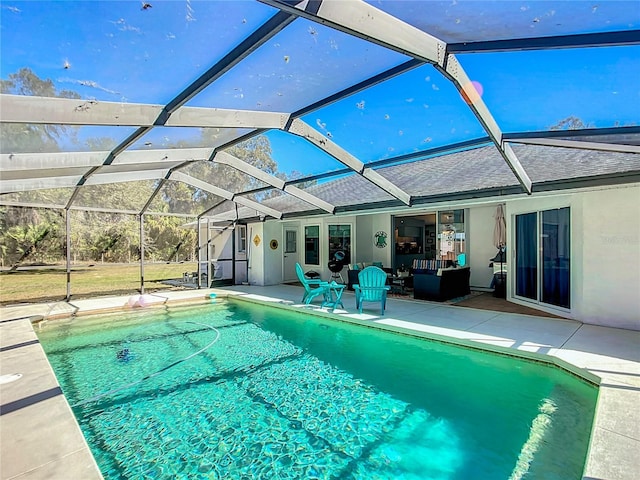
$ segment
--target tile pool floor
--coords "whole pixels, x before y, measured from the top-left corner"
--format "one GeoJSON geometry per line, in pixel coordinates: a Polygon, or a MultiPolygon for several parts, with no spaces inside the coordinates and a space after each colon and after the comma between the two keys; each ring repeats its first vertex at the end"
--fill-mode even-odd
{"type": "MultiPolygon", "coordinates": [[[[352,292],[344,295],[345,310],[337,309],[335,315],[382,325],[524,351],[549,355],[585,370],[601,379],[600,392],[591,444],[584,478],[591,480],[636,479],[640,472],[640,332],[588,325],[569,320],[463,308],[436,303],[393,298],[388,300],[386,313],[382,318],[375,303],[361,315],[356,312],[352,292]]],[[[22,374],[18,380],[0,384],[0,479],[63,479],[68,480],[102,478],[39,343],[31,322],[34,318],[122,309],[129,297],[114,297],[41,305],[30,305],[0,308],[0,378],[9,379],[8,374],[22,374]]],[[[301,308],[302,288],[288,284],[268,287],[239,286],[216,289],[160,293],[153,298],[160,304],[203,299],[214,292],[301,308]]]]}

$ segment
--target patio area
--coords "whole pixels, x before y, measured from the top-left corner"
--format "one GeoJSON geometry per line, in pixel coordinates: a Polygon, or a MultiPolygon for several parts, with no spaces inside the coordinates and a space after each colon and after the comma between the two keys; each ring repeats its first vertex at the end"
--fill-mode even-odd
{"type": "MultiPolygon", "coordinates": [[[[555,362],[570,369],[584,369],[586,377],[601,377],[599,398],[587,465],[583,479],[634,479],[640,466],[637,454],[640,448],[640,353],[637,348],[640,332],[588,325],[570,320],[460,307],[437,303],[390,297],[384,317],[378,315],[378,307],[365,308],[363,315],[355,313],[353,292],[345,292],[343,299],[346,308],[320,314],[334,315],[339,319],[370,322],[372,326],[415,332],[420,335],[452,338],[462,342],[480,343],[490,349],[496,347],[547,355],[555,362]]],[[[20,306],[0,309],[0,375],[22,374],[21,379],[1,385],[2,409],[0,424],[4,438],[11,437],[13,442],[3,442],[0,451],[0,478],[102,478],[42,350],[31,323],[33,317],[91,313],[122,310],[128,297],[111,297],[56,304],[20,306]]],[[[281,307],[319,309],[318,304],[307,307],[299,304],[303,291],[301,287],[286,285],[259,287],[246,285],[210,290],[188,290],[155,295],[156,305],[206,300],[213,291],[220,298],[227,295],[281,307]]]]}

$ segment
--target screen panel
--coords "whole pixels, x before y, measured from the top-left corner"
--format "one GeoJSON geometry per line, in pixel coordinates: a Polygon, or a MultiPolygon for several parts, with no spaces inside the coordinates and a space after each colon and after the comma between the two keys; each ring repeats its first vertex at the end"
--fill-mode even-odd
{"type": "Polygon", "coordinates": [[[292,112],[365,79],[406,61],[407,57],[343,33],[304,19],[297,19],[250,55],[247,59],[234,67],[217,81],[191,100],[187,105],[192,106],[255,110],[292,112]]]}
{"type": "Polygon", "coordinates": [[[16,1],[3,8],[0,20],[3,40],[0,47],[1,69],[4,75],[26,69],[44,82],[38,90],[24,91],[19,94],[52,96],[51,89],[70,91],[79,98],[115,101],[166,104],[212,65],[278,11],[257,2],[239,1],[229,2],[220,0],[203,2],[186,0],[153,2],[119,1],[87,2],[83,1],[46,2],[16,1]]]}
{"type": "Polygon", "coordinates": [[[200,189],[179,181],[167,180],[160,189],[152,201],[148,209],[149,212],[164,213],[190,214],[195,216],[199,214],[223,200],[222,198],[200,189]]]}
{"type": "Polygon", "coordinates": [[[71,126],[46,124],[0,123],[0,153],[49,153],[67,151],[73,152],[94,151],[110,151],[136,129],[129,127],[71,126]]]}
{"type": "Polygon", "coordinates": [[[575,0],[565,1],[550,1],[546,0],[530,2],[475,0],[441,1],[388,0],[365,0],[375,7],[387,12],[420,29],[449,43],[458,42],[467,42],[577,34],[621,30],[630,30],[637,27],[640,22],[640,9],[631,7],[630,1],[587,2],[575,0]]]}
{"type": "Polygon", "coordinates": [[[140,211],[151,196],[158,182],[151,180],[137,181],[97,185],[85,185],[81,187],[73,203],[74,207],[84,207],[140,211]]]}
{"type": "Polygon", "coordinates": [[[546,130],[568,130],[580,128],[603,128],[636,125],[640,123],[637,83],[629,79],[640,78],[640,46],[625,46],[558,50],[491,53],[457,56],[468,75],[480,85],[483,99],[503,132],[522,132],[546,130]]]}
{"type": "Polygon", "coordinates": [[[364,162],[374,161],[485,135],[481,125],[454,86],[430,65],[425,65],[357,93],[307,115],[302,119],[322,133],[330,132],[333,141],[364,162]]]}

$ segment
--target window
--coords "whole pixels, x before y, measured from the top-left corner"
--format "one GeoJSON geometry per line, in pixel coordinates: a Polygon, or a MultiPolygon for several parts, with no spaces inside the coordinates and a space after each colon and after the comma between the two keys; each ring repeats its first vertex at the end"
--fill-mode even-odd
{"type": "Polygon", "coordinates": [[[240,253],[245,253],[246,251],[247,246],[246,241],[247,230],[245,225],[240,225],[236,228],[238,228],[237,233],[237,244],[238,246],[237,251],[240,253]]]}
{"type": "Polygon", "coordinates": [[[329,225],[329,260],[334,259],[335,253],[339,251],[344,252],[344,263],[351,263],[350,249],[351,243],[351,225],[329,225]]]}
{"type": "Polygon", "coordinates": [[[458,210],[440,211],[438,219],[438,257],[443,260],[457,261],[459,255],[465,252],[465,233],[464,212],[463,208],[458,210]]]}
{"type": "Polygon", "coordinates": [[[319,265],[319,233],[320,227],[316,225],[317,226],[305,226],[305,264],[310,265],[319,265]]]}
{"type": "Polygon", "coordinates": [[[285,249],[284,253],[297,253],[297,230],[286,230],[285,235],[285,249]]]}
{"type": "Polygon", "coordinates": [[[516,216],[516,295],[559,307],[570,308],[570,208],[562,208],[524,214],[516,216]]]}

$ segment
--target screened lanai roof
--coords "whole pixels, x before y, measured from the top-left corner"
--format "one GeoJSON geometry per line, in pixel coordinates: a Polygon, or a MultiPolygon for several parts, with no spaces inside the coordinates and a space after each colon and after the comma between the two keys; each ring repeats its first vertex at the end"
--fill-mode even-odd
{"type": "Polygon", "coordinates": [[[431,198],[511,192],[529,193],[578,178],[619,179],[640,175],[640,3],[624,1],[426,1],[414,0],[220,1],[28,2],[1,1],[0,204],[228,218],[282,218],[304,214],[351,211],[378,205],[416,205],[431,198]]]}

